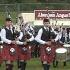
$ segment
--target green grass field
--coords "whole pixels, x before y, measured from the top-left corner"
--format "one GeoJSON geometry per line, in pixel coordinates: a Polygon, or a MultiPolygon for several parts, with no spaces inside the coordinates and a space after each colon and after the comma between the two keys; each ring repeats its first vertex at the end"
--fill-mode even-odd
{"type": "MultiPolygon", "coordinates": [[[[33,59],[29,61],[27,65],[27,69],[25,70],[43,70],[42,65],[39,59],[33,59]]],[[[70,62],[67,62],[67,66],[65,66],[64,68],[63,63],[59,63],[58,67],[57,68],[53,68],[52,63],[51,66],[50,70],[70,70],[70,62]]]]}
{"type": "MultiPolygon", "coordinates": [[[[42,65],[39,59],[37,58],[33,58],[35,59],[31,59],[31,60],[27,62],[27,65],[26,70],[43,70],[42,65]]],[[[63,63],[59,63],[58,67],[57,68],[53,68],[52,63],[51,66],[50,70],[70,70],[70,61],[67,61],[67,66],[65,66],[64,68],[63,63]]],[[[18,70],[16,61],[14,64],[14,69],[12,70],[18,70]]],[[[5,64],[2,64],[2,67],[1,65],[0,70],[5,70],[5,64]]]]}

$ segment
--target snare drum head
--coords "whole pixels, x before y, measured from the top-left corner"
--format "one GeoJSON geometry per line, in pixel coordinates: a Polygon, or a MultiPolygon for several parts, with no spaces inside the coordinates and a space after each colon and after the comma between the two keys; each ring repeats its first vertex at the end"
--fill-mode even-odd
{"type": "Polygon", "coordinates": [[[64,44],[66,45],[62,45],[65,47],[70,47],[70,44],[64,44]]]}
{"type": "Polygon", "coordinates": [[[66,53],[67,51],[67,49],[63,48],[58,48],[57,50],[56,48],[56,53],[66,53]]]}

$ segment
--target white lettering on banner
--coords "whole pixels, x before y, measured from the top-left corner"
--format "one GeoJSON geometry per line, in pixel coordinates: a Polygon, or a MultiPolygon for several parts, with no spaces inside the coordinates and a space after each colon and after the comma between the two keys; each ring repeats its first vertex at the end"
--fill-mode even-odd
{"type": "Polygon", "coordinates": [[[36,17],[55,17],[55,14],[50,14],[38,13],[38,16],[36,17]]]}
{"type": "Polygon", "coordinates": [[[65,18],[63,17],[68,17],[68,14],[61,14],[57,13],[56,17],[65,18]]]}
{"type": "Polygon", "coordinates": [[[57,15],[53,14],[49,14],[49,17],[55,17],[57,15]]]}
{"type": "Polygon", "coordinates": [[[49,14],[38,13],[38,17],[47,17],[48,15],[49,14]]]}
{"type": "Polygon", "coordinates": [[[35,13],[35,18],[37,19],[41,18],[39,19],[43,18],[41,19],[45,18],[49,18],[47,17],[54,18],[70,18],[70,10],[47,10],[49,11],[45,10],[36,10],[35,13]]]}
{"type": "Polygon", "coordinates": [[[57,13],[57,15],[53,14],[49,14],[48,16],[48,14],[38,13],[38,17],[49,17],[47,16],[52,17],[60,17],[61,18],[68,17],[70,14],[61,14],[57,13]]]}
{"type": "Polygon", "coordinates": [[[69,16],[70,18],[70,13],[68,14],[69,16]]]}

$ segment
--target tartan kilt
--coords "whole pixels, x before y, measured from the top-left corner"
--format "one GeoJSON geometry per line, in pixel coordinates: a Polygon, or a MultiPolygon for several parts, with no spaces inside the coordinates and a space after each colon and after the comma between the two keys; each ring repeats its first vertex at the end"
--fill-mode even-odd
{"type": "Polygon", "coordinates": [[[3,60],[6,60],[13,61],[17,60],[17,45],[11,44],[4,44],[4,47],[2,52],[2,56],[3,60]],[[13,48],[15,49],[15,54],[12,55],[10,52],[10,49],[13,48]]]}
{"type": "Polygon", "coordinates": [[[55,49],[53,45],[50,46],[46,45],[41,45],[40,48],[40,58],[42,62],[47,61],[48,64],[52,63],[55,57],[55,49]],[[48,47],[52,48],[51,49],[51,50],[50,54],[46,53],[45,49],[48,47]]]}
{"type": "Polygon", "coordinates": [[[2,55],[0,51],[0,64],[3,62],[2,55]]]}
{"type": "Polygon", "coordinates": [[[29,60],[30,60],[31,56],[31,47],[28,45],[18,45],[18,59],[21,60],[26,60],[24,61],[29,60]],[[21,49],[25,47],[27,50],[28,51],[24,51],[21,49]]]}

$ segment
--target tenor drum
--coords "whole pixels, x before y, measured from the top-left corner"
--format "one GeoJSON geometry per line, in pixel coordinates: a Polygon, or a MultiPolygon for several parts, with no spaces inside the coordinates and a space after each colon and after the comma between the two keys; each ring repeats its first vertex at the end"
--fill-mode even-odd
{"type": "Polygon", "coordinates": [[[67,44],[63,45],[67,50],[67,60],[70,60],[70,44],[67,44]]]}
{"type": "Polygon", "coordinates": [[[56,51],[56,59],[57,61],[61,61],[62,62],[68,60],[66,59],[67,57],[67,49],[63,48],[57,48],[56,51]]]}

